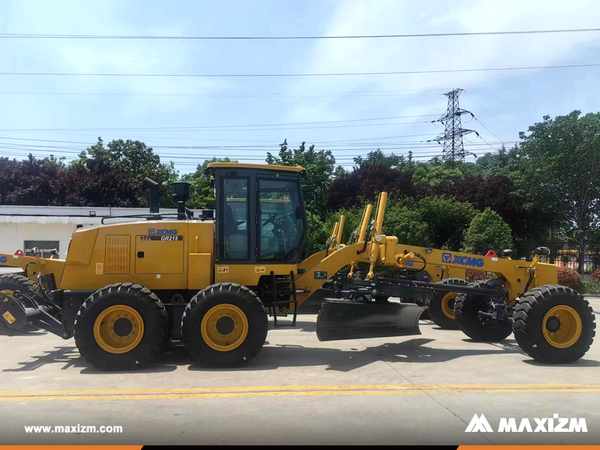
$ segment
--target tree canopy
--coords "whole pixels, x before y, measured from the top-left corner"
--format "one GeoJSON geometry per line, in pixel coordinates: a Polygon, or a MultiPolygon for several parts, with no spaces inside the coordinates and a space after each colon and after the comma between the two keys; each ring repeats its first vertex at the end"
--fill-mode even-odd
{"type": "MultiPolygon", "coordinates": [[[[322,249],[334,223],[342,212],[347,216],[343,242],[347,241],[358,223],[365,203],[374,201],[381,190],[390,193],[384,228],[384,233],[396,235],[402,242],[453,250],[463,249],[481,253],[513,246],[517,257],[529,256],[534,247],[545,244],[555,253],[566,239],[577,244],[581,259],[585,251],[593,250],[600,255],[600,112],[583,115],[578,110],[569,114],[551,119],[548,115],[520,135],[521,142],[513,147],[482,155],[474,162],[442,162],[438,157],[427,161],[416,161],[411,151],[406,155],[386,154],[378,148],[354,158],[354,168],[347,170],[338,165],[331,150],[318,148],[305,142],[294,149],[285,139],[276,153],[267,153],[266,163],[292,166],[301,165],[307,170],[302,182],[311,225],[308,246],[311,251],[322,249]]],[[[72,163],[52,156],[41,159],[32,156],[20,161],[0,156],[0,204],[102,206],[148,206],[148,193],[143,181],[147,176],[161,185],[161,207],[173,206],[169,184],[179,179],[190,182],[192,190],[188,205],[193,208],[215,208],[214,188],[204,172],[210,161],[232,161],[226,157],[199,161],[195,172],[180,175],[171,161],[163,162],[159,155],[141,141],[117,139],[106,144],[99,138],[97,143],[84,151],[72,163]]]]}

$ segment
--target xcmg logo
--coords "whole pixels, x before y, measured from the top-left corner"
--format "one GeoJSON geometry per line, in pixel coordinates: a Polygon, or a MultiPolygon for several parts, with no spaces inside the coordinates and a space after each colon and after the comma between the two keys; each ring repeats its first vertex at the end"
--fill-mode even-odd
{"type": "Polygon", "coordinates": [[[178,233],[177,229],[161,229],[149,228],[148,233],[150,235],[177,235],[178,233]]]}
{"type": "Polygon", "coordinates": [[[449,253],[444,252],[442,255],[442,262],[445,263],[457,264],[467,266],[482,267],[484,266],[484,262],[483,258],[476,258],[464,256],[456,255],[449,253]]]}
{"type": "MultiPolygon", "coordinates": [[[[498,432],[559,432],[588,432],[585,418],[559,418],[559,415],[555,413],[552,418],[533,418],[533,425],[528,418],[522,418],[517,426],[517,419],[513,418],[501,418],[498,427],[498,432]]],[[[475,413],[465,432],[493,432],[493,429],[483,414],[479,417],[475,413]]]]}

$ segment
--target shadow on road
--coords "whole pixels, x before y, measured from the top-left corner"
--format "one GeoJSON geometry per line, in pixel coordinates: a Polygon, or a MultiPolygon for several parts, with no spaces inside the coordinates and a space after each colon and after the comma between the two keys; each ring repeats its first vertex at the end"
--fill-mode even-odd
{"type": "MultiPolygon", "coordinates": [[[[414,363],[428,363],[443,362],[458,358],[478,355],[497,354],[503,354],[507,350],[498,348],[490,350],[472,349],[442,349],[432,348],[425,345],[435,340],[423,338],[417,338],[400,343],[390,343],[361,350],[344,350],[328,348],[315,348],[296,345],[279,345],[263,348],[260,353],[248,366],[237,369],[242,371],[265,370],[273,370],[281,367],[326,366],[326,370],[346,372],[359,368],[378,361],[414,363]]],[[[214,371],[227,369],[214,369],[195,363],[190,366],[188,370],[214,371]]]]}
{"type": "MultiPolygon", "coordinates": [[[[79,353],[75,345],[56,347],[50,351],[45,351],[44,354],[32,356],[29,361],[18,363],[21,367],[5,369],[2,372],[23,372],[34,371],[48,364],[62,364],[61,370],[66,370],[72,368],[82,368],[81,374],[91,374],[106,373],[92,367],[79,353]]],[[[157,363],[152,363],[138,372],[149,373],[168,372],[176,370],[177,364],[168,360],[157,363]]],[[[180,360],[179,364],[189,364],[193,361],[184,349],[182,349],[185,355],[185,361],[180,357],[175,359],[180,360]]],[[[160,355],[156,360],[160,360],[171,357],[171,352],[160,355]]],[[[111,374],[128,373],[133,373],[129,371],[123,372],[116,372],[110,372],[111,374]]]]}
{"type": "Polygon", "coordinates": [[[558,370],[563,371],[567,368],[588,367],[600,367],[600,361],[584,359],[581,359],[573,363],[565,364],[548,364],[544,363],[531,359],[527,359],[522,361],[530,365],[535,366],[551,368],[555,368],[558,370]]]}
{"type": "MultiPolygon", "coordinates": [[[[473,348],[459,349],[434,348],[428,345],[436,340],[427,338],[415,338],[399,343],[388,343],[363,349],[345,349],[307,347],[300,345],[268,345],[246,366],[233,369],[241,371],[275,370],[282,367],[325,366],[325,370],[348,372],[368,365],[378,361],[412,363],[438,363],[471,356],[504,354],[508,352],[521,352],[517,344],[510,340],[502,343],[494,344],[492,348],[482,349],[473,348]]],[[[20,367],[4,369],[3,372],[31,372],[49,364],[62,364],[61,370],[81,368],[81,374],[93,374],[104,373],[92,367],[79,353],[74,345],[56,347],[39,355],[32,356],[28,361],[18,363],[20,367]]],[[[190,371],[227,371],[232,369],[218,369],[205,366],[194,361],[182,345],[170,347],[169,351],[159,354],[152,363],[138,371],[130,372],[110,372],[110,374],[135,373],[159,373],[175,371],[178,366],[187,366],[190,371]]],[[[559,371],[567,367],[574,369],[578,367],[600,367],[600,361],[582,359],[574,364],[564,365],[548,365],[525,359],[526,364],[547,367],[556,367],[559,371]]],[[[367,340],[362,340],[361,344],[365,345],[367,340]]]]}

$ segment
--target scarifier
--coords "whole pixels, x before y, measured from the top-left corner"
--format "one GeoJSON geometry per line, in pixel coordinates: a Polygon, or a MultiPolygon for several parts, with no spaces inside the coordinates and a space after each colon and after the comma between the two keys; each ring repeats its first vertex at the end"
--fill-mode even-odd
{"type": "Polygon", "coordinates": [[[352,290],[369,294],[325,301],[317,318],[317,336],[322,340],[385,337],[419,334],[418,320],[427,305],[433,315],[442,313],[473,340],[498,342],[513,333],[522,350],[537,360],[552,363],[569,363],[582,357],[590,347],[595,333],[594,315],[587,301],[574,290],[557,285],[557,267],[540,261],[549,251],[540,246],[529,263],[505,257],[475,255],[406,245],[382,233],[387,194],[380,193],[374,222],[371,205],[367,206],[350,243],[342,245],[343,218],[338,222],[325,249],[299,261],[309,227],[300,183],[304,168],[230,163],[210,163],[207,171],[214,183],[216,194],[216,218],[208,213],[196,218],[184,205],[189,195],[189,183],[174,183],[173,195],[178,204],[176,219],[157,213],[156,189],[151,191],[152,212],[136,222],[116,223],[74,231],[65,260],[0,254],[0,265],[22,268],[25,274],[0,276],[0,334],[41,328],[66,339],[73,337],[81,354],[95,367],[107,370],[138,369],[152,360],[168,343],[183,343],[191,355],[202,363],[213,366],[234,366],[246,363],[259,353],[266,339],[269,314],[279,326],[283,315],[291,315],[294,326],[299,306],[344,267],[348,267],[352,290]],[[464,269],[474,268],[496,274],[496,279],[474,285],[464,282],[464,269]],[[375,274],[385,267],[394,268],[402,276],[387,277],[375,274]],[[390,297],[410,298],[413,303],[395,303],[390,297]],[[357,278],[361,266],[367,268],[366,276],[357,278]]]}

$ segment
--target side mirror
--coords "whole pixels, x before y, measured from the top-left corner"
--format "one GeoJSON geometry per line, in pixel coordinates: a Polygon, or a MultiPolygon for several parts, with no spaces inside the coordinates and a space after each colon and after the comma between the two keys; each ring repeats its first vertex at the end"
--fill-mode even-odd
{"type": "Polygon", "coordinates": [[[501,257],[508,257],[508,258],[512,257],[513,253],[512,249],[505,249],[501,251],[501,257]]]}
{"type": "Polygon", "coordinates": [[[537,247],[533,252],[534,255],[546,256],[550,255],[550,249],[542,246],[543,247],[537,247]]]}

